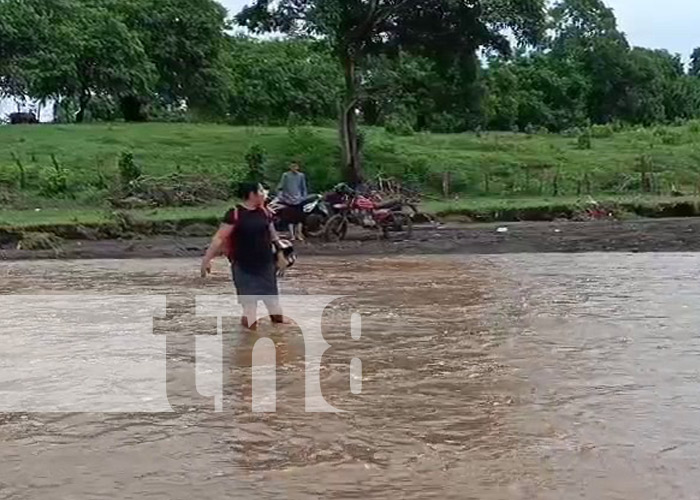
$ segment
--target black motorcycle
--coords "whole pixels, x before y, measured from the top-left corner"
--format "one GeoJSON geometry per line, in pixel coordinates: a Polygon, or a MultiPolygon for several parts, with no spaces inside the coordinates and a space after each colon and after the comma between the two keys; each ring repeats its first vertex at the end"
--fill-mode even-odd
{"type": "Polygon", "coordinates": [[[329,208],[322,195],[314,194],[308,196],[299,205],[289,205],[284,203],[276,196],[272,197],[268,204],[268,208],[274,215],[275,226],[278,231],[287,231],[290,225],[302,224],[305,237],[316,237],[322,235],[324,231],[326,223],[330,216],[329,208]]]}

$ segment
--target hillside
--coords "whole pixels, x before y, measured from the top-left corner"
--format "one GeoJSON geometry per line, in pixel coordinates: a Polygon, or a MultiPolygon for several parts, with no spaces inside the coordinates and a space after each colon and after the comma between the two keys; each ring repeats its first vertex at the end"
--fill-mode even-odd
{"type": "MultiPolygon", "coordinates": [[[[296,158],[302,162],[315,190],[326,189],[339,180],[337,132],[330,128],[254,128],[204,124],[122,124],[14,126],[0,127],[0,201],[6,207],[20,208],[74,205],[89,207],[102,206],[118,182],[118,160],[123,153],[130,151],[145,176],[157,179],[177,173],[182,177],[181,182],[197,178],[213,185],[230,186],[246,174],[246,155],[255,144],[264,150],[267,180],[274,182],[290,160],[296,158]]],[[[420,134],[404,137],[391,135],[380,129],[365,129],[366,168],[370,177],[380,172],[418,186],[425,192],[440,193],[443,172],[451,171],[453,193],[470,196],[507,197],[575,196],[589,194],[633,195],[648,191],[658,194],[696,194],[700,181],[700,126],[693,122],[681,127],[627,130],[615,133],[606,127],[594,127],[591,149],[581,149],[580,137],[502,133],[440,135],[420,134]]]]}

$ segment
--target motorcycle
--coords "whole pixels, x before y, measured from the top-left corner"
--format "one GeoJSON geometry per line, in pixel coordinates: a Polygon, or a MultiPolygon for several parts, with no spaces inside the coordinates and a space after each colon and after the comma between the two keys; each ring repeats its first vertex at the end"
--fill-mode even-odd
{"type": "Polygon", "coordinates": [[[412,237],[413,225],[412,217],[404,212],[404,204],[400,201],[391,201],[383,203],[371,199],[354,191],[341,193],[336,190],[336,195],[341,194],[342,201],[336,201],[331,208],[335,213],[328,220],[325,226],[324,236],[327,241],[335,242],[345,239],[350,224],[364,228],[378,231],[380,236],[389,237],[389,231],[404,232],[407,238],[412,237]]]}
{"type": "Polygon", "coordinates": [[[276,196],[271,198],[267,205],[268,209],[273,213],[275,226],[278,231],[286,231],[290,225],[303,224],[304,235],[308,237],[316,237],[322,235],[324,231],[326,223],[330,216],[329,206],[325,203],[323,196],[316,194],[307,197],[298,205],[289,205],[284,203],[276,196]]]}

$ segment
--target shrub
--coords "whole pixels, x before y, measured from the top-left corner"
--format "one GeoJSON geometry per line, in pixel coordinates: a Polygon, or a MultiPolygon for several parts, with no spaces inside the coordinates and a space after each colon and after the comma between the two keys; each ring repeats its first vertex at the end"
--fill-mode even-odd
{"type": "Polygon", "coordinates": [[[129,192],[133,189],[133,185],[141,178],[142,174],[140,167],[135,162],[133,154],[130,152],[123,152],[120,157],[118,165],[119,173],[120,185],[123,191],[129,192]]]}
{"type": "Polygon", "coordinates": [[[694,134],[696,134],[700,133],[700,121],[696,120],[694,120],[689,123],[689,131],[694,134]]]}
{"type": "Polygon", "coordinates": [[[588,150],[592,149],[592,139],[591,134],[589,129],[587,129],[579,135],[577,145],[578,149],[583,150],[588,150]]]}
{"type": "Polygon", "coordinates": [[[265,150],[258,144],[253,144],[246,154],[245,159],[247,167],[247,171],[246,180],[252,182],[260,182],[264,181],[265,175],[264,167],[265,163],[265,150]]]}
{"type": "Polygon", "coordinates": [[[674,130],[668,130],[665,134],[661,136],[661,140],[664,145],[669,145],[673,146],[680,145],[684,142],[684,137],[682,133],[678,131],[674,130]]]}
{"type": "Polygon", "coordinates": [[[612,125],[606,124],[608,125],[593,125],[591,128],[591,134],[592,138],[601,139],[609,138],[614,136],[615,131],[612,125]]]}
{"type": "Polygon", "coordinates": [[[416,116],[409,108],[403,105],[399,105],[393,112],[389,114],[385,120],[385,128],[388,133],[401,136],[409,136],[415,133],[416,116]]]}
{"type": "Polygon", "coordinates": [[[399,114],[393,114],[388,116],[385,122],[385,130],[392,135],[405,136],[409,136],[414,135],[415,131],[409,119],[399,114]]]}
{"type": "Polygon", "coordinates": [[[40,181],[40,195],[51,198],[58,197],[62,197],[69,194],[69,190],[68,173],[58,162],[54,155],[51,155],[53,166],[43,172],[43,176],[40,181]]]}
{"type": "Polygon", "coordinates": [[[57,252],[60,251],[63,239],[51,233],[33,232],[22,233],[21,239],[18,244],[18,249],[25,250],[53,250],[57,252]]]}
{"type": "Polygon", "coordinates": [[[581,129],[577,127],[573,127],[565,130],[560,134],[564,136],[565,137],[574,138],[578,138],[582,133],[581,129]]]}
{"type": "Polygon", "coordinates": [[[625,123],[621,121],[616,119],[610,124],[612,128],[615,133],[623,132],[626,128],[625,123]]]}
{"type": "Polygon", "coordinates": [[[451,133],[458,132],[462,125],[460,118],[444,111],[430,116],[428,128],[432,133],[451,133]]]}

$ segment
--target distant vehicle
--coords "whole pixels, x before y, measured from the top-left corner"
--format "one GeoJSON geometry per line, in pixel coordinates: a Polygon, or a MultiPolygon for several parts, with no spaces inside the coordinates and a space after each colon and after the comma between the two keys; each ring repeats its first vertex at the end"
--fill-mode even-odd
{"type": "Polygon", "coordinates": [[[328,205],[323,201],[323,196],[317,194],[313,194],[306,197],[298,206],[290,206],[281,202],[278,197],[272,197],[268,204],[268,209],[273,212],[275,219],[275,225],[279,231],[287,231],[289,224],[302,223],[305,236],[310,237],[320,236],[324,231],[326,222],[330,216],[328,205]]]}
{"type": "Polygon", "coordinates": [[[324,235],[327,241],[335,242],[345,239],[350,224],[364,228],[376,230],[387,239],[389,232],[400,232],[407,238],[412,237],[413,223],[411,216],[404,211],[408,207],[404,202],[397,200],[382,203],[378,200],[365,196],[350,188],[341,186],[336,188],[335,193],[341,197],[342,201],[333,204],[331,209],[334,213],[326,223],[324,235]]]}
{"type": "Polygon", "coordinates": [[[17,112],[15,113],[10,113],[9,118],[10,124],[14,125],[23,124],[36,124],[40,123],[34,113],[28,112],[17,112]]]}

